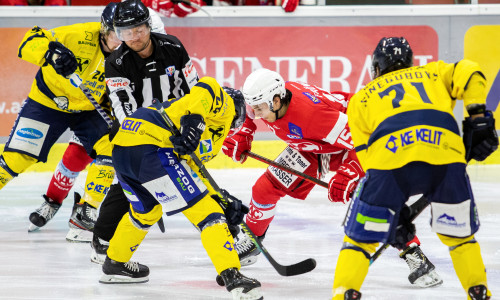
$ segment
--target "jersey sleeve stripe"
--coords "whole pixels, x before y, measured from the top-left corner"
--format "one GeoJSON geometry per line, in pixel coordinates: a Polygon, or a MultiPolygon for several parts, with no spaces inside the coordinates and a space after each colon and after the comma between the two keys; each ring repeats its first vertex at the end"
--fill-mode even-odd
{"type": "Polygon", "coordinates": [[[337,121],[335,125],[325,138],[323,138],[323,141],[328,142],[326,143],[334,144],[339,136],[347,125],[348,118],[346,114],[339,112],[338,120],[337,121]]]}
{"type": "Polygon", "coordinates": [[[448,113],[436,110],[428,109],[424,110],[416,110],[403,112],[388,118],[378,125],[375,131],[371,135],[368,141],[367,148],[379,139],[392,133],[414,126],[419,126],[424,125],[442,128],[450,131],[458,135],[460,135],[457,123],[453,116],[448,113]]]}
{"type": "Polygon", "coordinates": [[[195,86],[206,89],[211,95],[213,100],[214,98],[215,100],[215,94],[211,86],[203,82],[198,82],[195,86]]]}

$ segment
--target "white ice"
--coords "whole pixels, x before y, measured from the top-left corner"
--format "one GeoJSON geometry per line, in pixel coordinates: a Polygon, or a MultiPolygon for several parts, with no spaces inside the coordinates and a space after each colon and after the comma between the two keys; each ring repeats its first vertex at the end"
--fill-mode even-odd
{"type": "MultiPolygon", "coordinates": [[[[72,192],[54,219],[39,232],[28,233],[28,214],[40,205],[51,175],[50,173],[23,173],[0,192],[0,299],[178,299],[182,300],[231,299],[230,293],[215,283],[216,273],[200,242],[198,233],[181,215],[165,218],[166,233],[162,234],[155,225],[132,258],[151,267],[150,282],[143,284],[108,285],[97,283],[101,273],[101,266],[89,262],[90,244],[66,243],[67,223],[73,203],[72,192]]],[[[280,201],[276,217],[267,234],[264,244],[272,256],[282,264],[292,264],[310,257],[317,260],[317,267],[312,272],[292,277],[281,277],[261,254],[257,264],[242,269],[243,274],[260,280],[265,300],[284,299],[289,300],[330,299],[334,270],[343,235],[341,224],[345,215],[346,205],[329,203],[325,188],[316,187],[305,202],[286,197],[280,201]]],[[[435,265],[444,282],[442,286],[426,289],[414,287],[407,280],[408,268],[405,262],[399,258],[395,250],[389,249],[372,265],[362,288],[363,299],[466,299],[466,295],[455,275],[447,249],[430,230],[429,221],[430,212],[428,208],[416,221],[423,251],[435,265]]],[[[476,237],[480,244],[488,275],[489,286],[495,296],[500,295],[500,237],[498,233],[500,218],[500,166],[472,166],[469,170],[480,215],[481,227],[476,237]]],[[[218,184],[248,203],[252,186],[264,169],[210,170],[218,184]]],[[[85,174],[81,174],[75,187],[78,192],[83,190],[85,174]]]]}

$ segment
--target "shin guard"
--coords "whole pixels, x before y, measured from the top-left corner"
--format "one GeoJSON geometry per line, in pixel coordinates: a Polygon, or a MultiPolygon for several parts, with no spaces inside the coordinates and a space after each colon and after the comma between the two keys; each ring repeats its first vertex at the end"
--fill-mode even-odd
{"type": "Polygon", "coordinates": [[[437,235],[443,243],[449,247],[449,250],[455,271],[466,293],[470,287],[481,285],[487,286],[486,270],[482,258],[479,245],[473,235],[466,238],[458,238],[446,236],[439,234],[437,235]]]}
{"type": "Polygon", "coordinates": [[[111,162],[111,158],[107,157],[102,158],[98,157],[90,166],[87,175],[85,186],[85,192],[82,197],[82,201],[89,203],[92,207],[98,208],[109,190],[111,184],[115,175],[114,169],[111,162]]]}

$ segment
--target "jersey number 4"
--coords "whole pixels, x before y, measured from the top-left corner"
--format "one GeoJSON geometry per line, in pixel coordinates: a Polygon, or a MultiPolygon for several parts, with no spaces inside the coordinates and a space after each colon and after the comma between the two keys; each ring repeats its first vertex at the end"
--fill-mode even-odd
{"type": "MultiPolygon", "coordinates": [[[[395,91],[395,96],[392,101],[393,107],[393,108],[397,108],[400,107],[400,101],[403,99],[406,92],[402,84],[398,83],[389,87],[383,91],[378,94],[382,98],[386,96],[388,96],[391,91],[395,91]]],[[[410,84],[414,87],[415,87],[419,94],[421,99],[424,103],[432,103],[429,98],[425,90],[422,82],[410,82],[410,84]]]]}

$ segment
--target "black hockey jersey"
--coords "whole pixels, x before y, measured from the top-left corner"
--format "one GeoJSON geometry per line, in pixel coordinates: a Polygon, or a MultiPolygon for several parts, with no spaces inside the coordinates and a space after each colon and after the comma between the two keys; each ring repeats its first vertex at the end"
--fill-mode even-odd
{"type": "Polygon", "coordinates": [[[187,52],[181,42],[175,36],[151,33],[151,41],[154,47],[153,54],[144,60],[124,43],[119,47],[106,59],[105,68],[107,91],[111,101],[114,114],[120,123],[140,107],[146,107],[152,104],[154,98],[164,101],[171,98],[179,98],[188,93],[199,79],[195,68],[187,52]]]}

